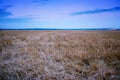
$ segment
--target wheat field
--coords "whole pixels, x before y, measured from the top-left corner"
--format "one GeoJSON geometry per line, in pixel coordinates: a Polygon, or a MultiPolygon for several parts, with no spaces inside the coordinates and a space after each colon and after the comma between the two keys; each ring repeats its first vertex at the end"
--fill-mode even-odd
{"type": "Polygon", "coordinates": [[[59,30],[47,31],[38,31],[40,30],[34,31],[19,31],[15,30],[17,31],[0,31],[0,80],[120,80],[120,31],[110,30],[112,31],[91,31],[93,30],[77,31],[72,30],[70,31],[65,30],[61,31],[59,30]]]}

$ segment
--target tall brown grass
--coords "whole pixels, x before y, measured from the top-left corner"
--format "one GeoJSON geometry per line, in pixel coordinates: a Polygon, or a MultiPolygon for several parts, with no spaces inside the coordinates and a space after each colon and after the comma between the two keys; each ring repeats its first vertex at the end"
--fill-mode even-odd
{"type": "Polygon", "coordinates": [[[120,80],[120,31],[0,31],[0,80],[120,80]]]}

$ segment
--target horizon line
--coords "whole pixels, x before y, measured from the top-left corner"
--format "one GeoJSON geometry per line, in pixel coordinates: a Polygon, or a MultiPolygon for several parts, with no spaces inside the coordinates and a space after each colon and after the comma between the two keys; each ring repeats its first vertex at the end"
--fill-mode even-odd
{"type": "Polygon", "coordinates": [[[65,29],[61,28],[0,28],[0,30],[120,30],[120,28],[63,28],[65,29]]]}

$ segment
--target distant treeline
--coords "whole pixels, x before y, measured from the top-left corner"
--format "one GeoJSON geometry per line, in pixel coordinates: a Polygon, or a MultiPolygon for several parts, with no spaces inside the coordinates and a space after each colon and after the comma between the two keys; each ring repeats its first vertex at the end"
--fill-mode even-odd
{"type": "Polygon", "coordinates": [[[120,30],[120,29],[116,29],[108,28],[85,28],[73,29],[62,29],[50,28],[27,28],[25,29],[0,29],[1,30],[120,30]]]}

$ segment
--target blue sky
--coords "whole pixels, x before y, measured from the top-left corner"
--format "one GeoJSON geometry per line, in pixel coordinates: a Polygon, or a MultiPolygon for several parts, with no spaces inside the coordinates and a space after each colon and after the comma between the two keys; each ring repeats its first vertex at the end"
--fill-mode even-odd
{"type": "Polygon", "coordinates": [[[6,29],[10,28],[15,29],[28,28],[60,28],[64,29],[69,28],[69,29],[74,28],[74,29],[81,28],[120,28],[120,0],[0,0],[0,29],[6,29]]]}

